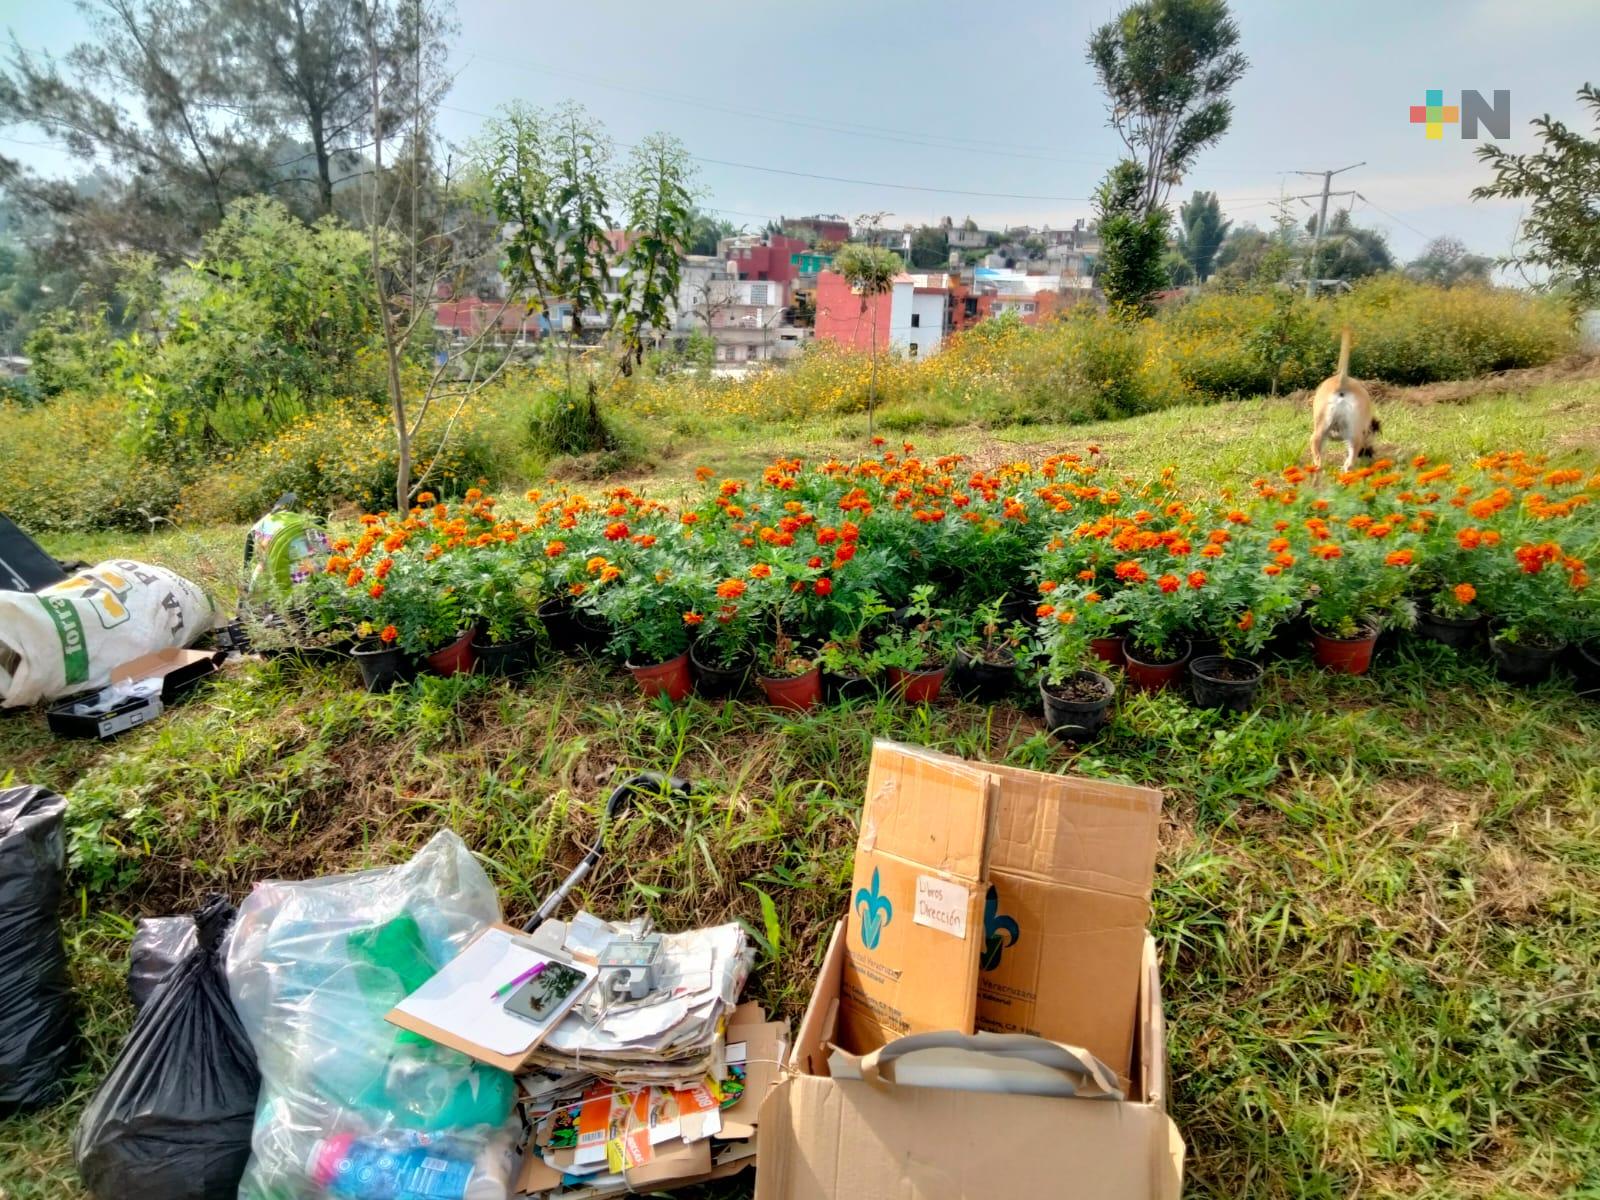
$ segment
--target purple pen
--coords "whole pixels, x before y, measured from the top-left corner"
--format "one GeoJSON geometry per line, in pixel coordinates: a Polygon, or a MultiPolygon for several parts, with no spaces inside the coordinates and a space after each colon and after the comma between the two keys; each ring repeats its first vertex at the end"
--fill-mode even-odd
{"type": "Polygon", "coordinates": [[[542,973],[549,964],[547,960],[534,965],[503,985],[491,994],[490,1000],[498,1000],[522,984],[542,973]]]}

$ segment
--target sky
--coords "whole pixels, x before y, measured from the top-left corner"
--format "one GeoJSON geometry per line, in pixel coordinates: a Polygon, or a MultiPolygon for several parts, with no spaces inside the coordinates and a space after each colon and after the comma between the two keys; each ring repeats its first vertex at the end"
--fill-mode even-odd
{"type": "MultiPolygon", "coordinates": [[[[997,6],[935,0],[815,1],[806,5],[700,0],[591,0],[577,5],[510,0],[456,0],[460,29],[451,54],[452,87],[439,121],[445,138],[463,145],[501,104],[516,99],[542,106],[573,99],[587,106],[622,146],[655,129],[675,134],[695,157],[703,203],[728,220],[755,229],[778,215],[887,213],[888,226],[971,217],[985,228],[1019,224],[1065,226],[1091,215],[1089,193],[1122,151],[1083,48],[1091,31],[1122,7],[1116,0],[1028,0],[997,6]]],[[[1545,112],[1588,129],[1573,94],[1581,83],[1600,80],[1600,0],[1457,0],[1447,5],[1369,1],[1233,0],[1249,69],[1234,91],[1233,127],[1199,161],[1173,197],[1212,189],[1234,223],[1269,227],[1277,199],[1321,191],[1321,170],[1363,164],[1335,177],[1333,208],[1350,205],[1356,223],[1381,228],[1403,262],[1435,235],[1452,235],[1491,257],[1511,251],[1520,203],[1471,201],[1469,191],[1489,174],[1453,126],[1436,142],[1409,122],[1409,108],[1435,87],[1453,104],[1462,89],[1511,91],[1512,138],[1499,144],[1518,152],[1537,146],[1527,122],[1545,112]]],[[[26,48],[63,52],[86,31],[83,19],[65,0],[0,0],[0,24],[26,48]]],[[[0,128],[5,151],[51,172],[70,165],[34,128],[0,128]]],[[[1316,200],[1296,201],[1296,212],[1309,216],[1316,200]]]]}

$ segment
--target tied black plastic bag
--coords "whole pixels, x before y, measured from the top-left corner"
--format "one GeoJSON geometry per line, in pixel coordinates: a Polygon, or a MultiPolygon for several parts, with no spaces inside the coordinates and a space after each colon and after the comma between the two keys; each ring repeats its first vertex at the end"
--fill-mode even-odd
{"type": "Polygon", "coordinates": [[[63,797],[35,785],[0,789],[0,1117],[48,1104],[59,1097],[74,1048],[75,1019],[59,922],[64,869],[63,819],[66,805],[63,797]]]}
{"type": "Polygon", "coordinates": [[[143,919],[138,920],[131,948],[127,981],[130,994],[136,1009],[142,1011],[161,983],[192,951],[196,943],[196,925],[193,915],[185,915],[143,919]]]}
{"type": "Polygon", "coordinates": [[[221,941],[235,913],[225,899],[208,902],[195,917],[196,944],[185,959],[160,983],[137,1018],[125,1046],[80,1121],[74,1145],[75,1162],[84,1185],[99,1200],[233,1200],[250,1153],[250,1138],[260,1079],[252,1046],[230,999],[221,964],[221,941]]]}

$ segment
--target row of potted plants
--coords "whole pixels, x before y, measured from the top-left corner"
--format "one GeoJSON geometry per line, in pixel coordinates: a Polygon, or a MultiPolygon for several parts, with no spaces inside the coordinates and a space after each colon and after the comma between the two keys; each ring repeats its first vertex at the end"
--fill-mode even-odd
{"type": "Polygon", "coordinates": [[[355,641],[359,660],[389,662],[391,680],[422,659],[441,670],[461,669],[475,655],[488,670],[518,671],[541,635],[557,648],[607,649],[627,663],[647,693],[733,695],[752,678],[777,703],[801,705],[883,683],[913,700],[935,694],[953,665],[968,682],[1042,663],[1047,687],[1083,693],[1068,681],[1107,658],[1121,661],[1131,687],[1159,686],[1189,671],[1198,697],[1253,677],[1251,662],[1271,642],[1307,635],[1324,667],[1363,673],[1380,630],[1408,626],[1448,644],[1466,644],[1488,623],[1490,650],[1508,678],[1541,678],[1565,645],[1583,662],[1600,630],[1588,571],[1600,541],[1600,477],[1512,452],[1486,455],[1462,469],[1420,458],[1327,477],[1296,467],[1211,496],[1184,488],[1170,468],[1151,481],[1117,476],[1097,449],[981,469],[952,456],[923,462],[909,445],[854,463],[777,460],[756,480],[700,478],[669,502],[617,487],[592,498],[565,490],[529,492],[512,516],[476,488],[451,505],[423,493],[409,513],[368,515],[296,593],[301,620],[329,640],[355,641]]]}

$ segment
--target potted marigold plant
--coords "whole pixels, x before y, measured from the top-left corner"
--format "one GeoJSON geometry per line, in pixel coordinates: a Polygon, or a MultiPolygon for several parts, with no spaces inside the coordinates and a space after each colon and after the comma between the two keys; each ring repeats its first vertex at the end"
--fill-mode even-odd
{"type": "Polygon", "coordinates": [[[854,605],[844,609],[819,654],[824,692],[832,702],[869,698],[879,689],[882,667],[867,642],[894,611],[875,591],[868,589],[856,596],[854,605]]]}
{"type": "Polygon", "coordinates": [[[1196,629],[1215,644],[1217,652],[1197,655],[1188,664],[1191,693],[1198,706],[1243,712],[1253,705],[1265,671],[1261,659],[1274,632],[1299,610],[1297,590],[1289,573],[1266,574],[1258,555],[1243,554],[1217,560],[1209,571],[1193,570],[1185,578],[1186,587],[1196,593],[1196,629]]]}
{"type": "Polygon", "coordinates": [[[909,702],[920,703],[937,699],[951,661],[954,632],[949,614],[933,604],[934,585],[925,584],[912,588],[910,603],[901,612],[899,620],[878,639],[873,657],[883,667],[889,687],[909,702]]]}
{"type": "Polygon", "coordinates": [[[675,703],[687,697],[693,686],[688,654],[692,625],[684,621],[684,613],[692,610],[693,592],[661,569],[654,574],[643,568],[624,573],[621,567],[609,563],[600,569],[593,591],[595,608],[611,628],[610,650],[622,659],[645,696],[665,695],[675,703]]]}
{"type": "Polygon", "coordinates": [[[389,592],[388,578],[395,564],[392,559],[379,560],[372,572],[341,552],[329,557],[324,569],[305,580],[301,587],[303,609],[314,628],[332,637],[352,640],[351,655],[360,670],[364,686],[370,691],[385,691],[416,676],[416,658],[400,641],[400,628],[380,615],[379,602],[389,592]]]}
{"type": "Polygon", "coordinates": [[[1369,670],[1378,635],[1383,628],[1411,625],[1415,607],[1408,598],[1415,552],[1408,547],[1394,546],[1367,533],[1340,542],[1330,538],[1316,541],[1309,549],[1303,569],[1315,660],[1324,668],[1338,673],[1363,674],[1369,670]]]}
{"type": "Polygon", "coordinates": [[[1570,642],[1580,638],[1595,598],[1589,594],[1591,579],[1585,560],[1568,553],[1555,541],[1524,542],[1512,548],[1501,547],[1493,557],[1484,560],[1483,594],[1485,608],[1490,615],[1490,650],[1501,678],[1510,682],[1533,684],[1548,678],[1556,658],[1570,642]]]}
{"type": "Polygon", "coordinates": [[[976,606],[971,619],[958,627],[952,682],[961,693],[988,702],[1003,699],[1016,685],[1021,646],[1029,631],[1027,625],[1019,620],[1005,621],[1006,601],[1003,596],[976,606]]]}
{"type": "Polygon", "coordinates": [[[1476,638],[1485,620],[1483,612],[1477,604],[1478,592],[1475,584],[1464,581],[1450,584],[1436,578],[1422,592],[1417,604],[1416,634],[1455,649],[1468,648],[1476,638]]]}
{"type": "Polygon", "coordinates": [[[1162,690],[1180,679],[1192,649],[1186,632],[1191,626],[1194,607],[1194,589],[1183,574],[1171,570],[1152,576],[1138,560],[1126,560],[1115,569],[1124,587],[1105,603],[1128,624],[1124,651],[1129,684],[1142,692],[1162,690]]]}
{"type": "Polygon", "coordinates": [[[549,593],[536,610],[536,615],[554,647],[564,654],[597,653],[605,648],[611,635],[606,623],[595,607],[596,587],[599,572],[611,563],[604,555],[585,556],[570,545],[567,538],[557,537],[546,541],[543,550],[546,560],[546,588],[549,593]]]}
{"type": "Polygon", "coordinates": [[[758,681],[771,705],[777,707],[804,711],[814,707],[821,701],[820,666],[815,658],[808,654],[783,626],[781,606],[774,606],[771,636],[763,641],[757,652],[758,681]]]}
{"type": "Polygon", "coordinates": [[[478,667],[486,675],[521,676],[532,667],[539,627],[536,615],[542,583],[540,571],[512,546],[498,544],[469,552],[464,605],[466,616],[475,623],[481,634],[477,647],[478,667]]]}
{"type": "Polygon", "coordinates": [[[695,688],[703,696],[714,700],[736,696],[744,690],[755,662],[752,608],[744,601],[748,584],[742,579],[725,579],[712,586],[699,587],[702,598],[681,617],[692,634],[689,652],[695,688]]]}
{"type": "Polygon", "coordinates": [[[1094,668],[1102,662],[1091,650],[1091,641],[1109,626],[1112,615],[1102,604],[1054,605],[1040,619],[1038,631],[1039,687],[1047,726],[1052,735],[1067,741],[1082,742],[1097,737],[1107,724],[1116,689],[1112,680],[1094,668]]]}

